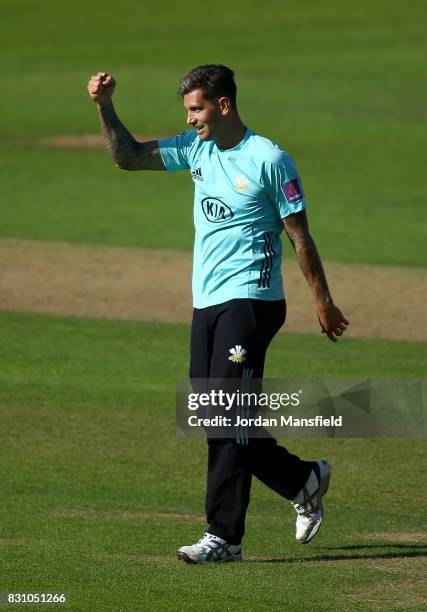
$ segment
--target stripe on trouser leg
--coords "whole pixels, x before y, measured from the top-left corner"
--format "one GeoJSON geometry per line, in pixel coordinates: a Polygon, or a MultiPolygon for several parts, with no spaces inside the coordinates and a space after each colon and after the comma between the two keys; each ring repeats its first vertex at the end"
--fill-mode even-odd
{"type": "MultiPolygon", "coordinates": [[[[243,393],[250,392],[250,382],[252,378],[254,371],[253,369],[244,368],[242,378],[241,389],[243,393]]],[[[243,445],[247,445],[249,440],[248,435],[248,430],[247,426],[238,426],[237,443],[243,445]]],[[[245,406],[246,405],[241,406],[239,405],[238,415],[242,414],[242,418],[250,418],[250,412],[249,407],[245,406]]]]}

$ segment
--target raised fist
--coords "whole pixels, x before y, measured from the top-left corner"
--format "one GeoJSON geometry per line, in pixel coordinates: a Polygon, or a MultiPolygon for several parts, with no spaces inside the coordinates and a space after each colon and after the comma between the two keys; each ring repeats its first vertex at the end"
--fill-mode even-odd
{"type": "Polygon", "coordinates": [[[90,78],[87,89],[92,100],[98,104],[102,104],[109,101],[113,94],[116,84],[116,83],[112,76],[105,72],[99,72],[90,78]]]}

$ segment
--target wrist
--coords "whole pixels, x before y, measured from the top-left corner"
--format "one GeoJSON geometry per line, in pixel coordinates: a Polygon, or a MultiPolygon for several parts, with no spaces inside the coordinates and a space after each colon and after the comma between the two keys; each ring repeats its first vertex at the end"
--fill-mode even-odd
{"type": "Polygon", "coordinates": [[[101,100],[97,100],[96,103],[97,107],[101,110],[102,109],[111,108],[112,106],[112,102],[111,98],[107,98],[109,99],[101,100]]]}
{"type": "Polygon", "coordinates": [[[317,309],[320,310],[326,310],[328,309],[334,304],[331,296],[329,295],[316,300],[317,309]]]}

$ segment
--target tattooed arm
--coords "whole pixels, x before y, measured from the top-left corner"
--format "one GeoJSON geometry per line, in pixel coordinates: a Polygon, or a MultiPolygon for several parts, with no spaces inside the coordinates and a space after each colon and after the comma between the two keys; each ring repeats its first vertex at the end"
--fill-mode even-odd
{"type": "Polygon", "coordinates": [[[142,142],[137,141],[118,118],[112,102],[112,96],[116,83],[112,77],[103,71],[91,77],[87,88],[90,96],[97,105],[103,134],[106,145],[114,161],[119,168],[127,170],[165,170],[157,140],[142,142]]]}
{"type": "Polygon", "coordinates": [[[157,140],[142,142],[138,142],[130,133],[118,118],[111,101],[109,103],[99,104],[98,109],[103,134],[106,145],[115,163],[120,169],[129,170],[165,170],[157,140]]]}
{"type": "Polygon", "coordinates": [[[337,336],[341,336],[347,328],[349,322],[338,307],[334,304],[329,290],[324,270],[314,241],[310,234],[305,210],[285,217],[283,221],[286,232],[294,248],[299,265],[307,280],[315,300],[319,322],[323,332],[333,341],[337,342],[337,336]]]}

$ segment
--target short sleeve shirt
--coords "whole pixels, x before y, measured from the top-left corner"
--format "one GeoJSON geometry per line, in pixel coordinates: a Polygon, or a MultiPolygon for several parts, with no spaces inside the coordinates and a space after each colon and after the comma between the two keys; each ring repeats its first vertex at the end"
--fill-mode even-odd
{"type": "Polygon", "coordinates": [[[166,169],[170,172],[189,170],[195,186],[194,205],[195,236],[192,286],[194,308],[204,308],[237,298],[247,298],[267,300],[277,300],[285,298],[281,272],[282,245],[280,235],[283,230],[282,218],[306,208],[306,202],[301,181],[294,160],[289,154],[267,139],[248,129],[240,144],[231,149],[220,150],[214,141],[202,141],[194,130],[184,132],[174,137],[159,141],[160,151],[166,169]]]}

